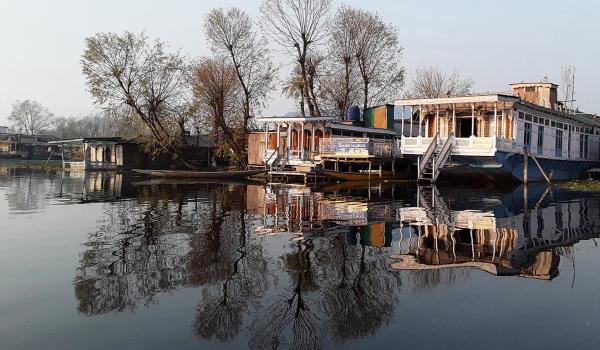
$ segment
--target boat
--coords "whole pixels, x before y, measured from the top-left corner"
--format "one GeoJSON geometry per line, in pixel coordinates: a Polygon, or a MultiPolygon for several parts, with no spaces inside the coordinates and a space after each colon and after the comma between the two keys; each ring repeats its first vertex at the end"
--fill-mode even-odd
{"type": "Polygon", "coordinates": [[[200,171],[178,170],[151,170],[133,169],[132,171],[136,173],[147,175],[154,177],[167,178],[178,178],[185,179],[194,178],[215,179],[244,178],[267,173],[267,169],[248,170],[236,171],[200,171]]]}
{"type": "Polygon", "coordinates": [[[403,99],[395,101],[396,107],[401,108],[401,116],[409,115],[410,126],[407,137],[405,131],[401,141],[402,156],[418,167],[418,181],[433,182],[438,178],[452,181],[465,176],[472,181],[478,178],[481,182],[500,181],[526,182],[531,181],[561,181],[583,178],[589,169],[600,166],[600,130],[597,126],[596,115],[582,112],[557,99],[557,84],[542,82],[511,84],[512,93],[489,93],[417,99],[403,99]]]}
{"type": "Polygon", "coordinates": [[[391,171],[383,171],[380,173],[379,171],[363,172],[342,172],[333,170],[329,170],[325,169],[324,172],[327,177],[338,180],[351,181],[369,181],[384,180],[401,179],[400,174],[395,174],[391,171]]]}

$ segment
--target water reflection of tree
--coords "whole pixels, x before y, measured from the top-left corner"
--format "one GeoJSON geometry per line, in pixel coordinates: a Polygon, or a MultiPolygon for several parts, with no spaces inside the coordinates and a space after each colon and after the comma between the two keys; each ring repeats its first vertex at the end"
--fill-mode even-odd
{"type": "Polygon", "coordinates": [[[243,315],[251,305],[256,307],[259,299],[268,288],[269,283],[267,263],[263,256],[263,250],[258,239],[249,239],[246,224],[246,212],[238,206],[237,210],[230,210],[227,224],[223,226],[223,206],[218,210],[216,201],[211,209],[211,224],[208,231],[200,235],[196,235],[192,245],[207,248],[205,249],[194,249],[193,252],[202,252],[190,259],[194,272],[194,283],[206,284],[202,291],[202,300],[197,309],[196,319],[193,326],[195,333],[202,338],[223,341],[229,340],[236,336],[241,330],[243,325],[243,315]]]}
{"type": "Polygon", "coordinates": [[[231,273],[232,263],[235,259],[236,246],[232,244],[239,231],[232,229],[238,223],[239,213],[243,213],[239,193],[233,194],[223,187],[218,187],[207,192],[200,193],[200,200],[197,192],[182,192],[143,188],[135,200],[110,203],[105,205],[105,212],[95,232],[91,234],[81,258],[75,281],[75,293],[79,303],[80,312],[90,315],[135,308],[140,302],[146,305],[153,303],[158,293],[189,285],[201,285],[224,281],[231,273]]]}
{"type": "Polygon", "coordinates": [[[290,287],[272,299],[271,303],[259,313],[253,326],[250,344],[252,348],[273,348],[281,346],[302,349],[320,347],[326,332],[337,343],[374,334],[378,329],[391,321],[400,288],[399,275],[390,269],[385,249],[363,246],[349,247],[340,235],[336,236],[307,240],[296,243],[297,252],[284,256],[285,267],[289,275],[290,287]]]}

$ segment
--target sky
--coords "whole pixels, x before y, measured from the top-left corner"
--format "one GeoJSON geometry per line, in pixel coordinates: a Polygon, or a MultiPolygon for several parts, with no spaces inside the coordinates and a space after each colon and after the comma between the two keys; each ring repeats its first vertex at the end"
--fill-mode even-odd
{"type": "MultiPolygon", "coordinates": [[[[411,71],[420,66],[436,65],[447,71],[455,70],[474,81],[473,92],[507,92],[509,83],[525,81],[540,81],[546,76],[552,81],[560,83],[560,66],[571,65],[576,67],[576,103],[583,111],[600,114],[600,97],[594,84],[600,81],[600,0],[567,1],[541,0],[468,1],[388,0],[337,0],[335,7],[344,4],[374,11],[398,27],[400,40],[404,50],[403,60],[409,82],[411,71]]],[[[7,117],[15,100],[34,99],[58,116],[81,116],[97,110],[86,87],[80,64],[85,38],[99,32],[145,31],[149,36],[159,38],[192,57],[210,55],[202,28],[202,18],[211,8],[237,6],[257,17],[260,1],[157,0],[0,0],[0,125],[8,125],[7,117]]],[[[294,109],[293,103],[282,97],[279,86],[270,96],[264,115],[279,115],[294,109]]],[[[290,74],[291,58],[273,47],[282,79],[290,74]]]]}

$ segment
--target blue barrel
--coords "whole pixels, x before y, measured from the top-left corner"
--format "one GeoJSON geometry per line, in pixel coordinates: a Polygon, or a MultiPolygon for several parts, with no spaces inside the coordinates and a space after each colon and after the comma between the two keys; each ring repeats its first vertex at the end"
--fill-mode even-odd
{"type": "Polygon", "coordinates": [[[345,121],[360,122],[360,108],[357,106],[353,106],[349,108],[344,118],[345,121]]]}

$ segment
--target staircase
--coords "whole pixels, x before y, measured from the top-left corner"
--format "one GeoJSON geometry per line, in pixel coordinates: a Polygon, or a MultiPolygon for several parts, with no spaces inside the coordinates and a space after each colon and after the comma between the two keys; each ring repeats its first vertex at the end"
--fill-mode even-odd
{"type": "Polygon", "coordinates": [[[285,148],[287,149],[281,154],[277,153],[276,157],[270,165],[270,171],[280,171],[288,164],[289,158],[289,148],[285,148]]]}
{"type": "Polygon", "coordinates": [[[442,169],[445,165],[450,156],[455,140],[454,133],[450,134],[440,151],[437,151],[437,146],[439,138],[439,131],[432,140],[427,149],[419,160],[418,167],[418,182],[425,182],[434,183],[437,179],[442,169]]]}

